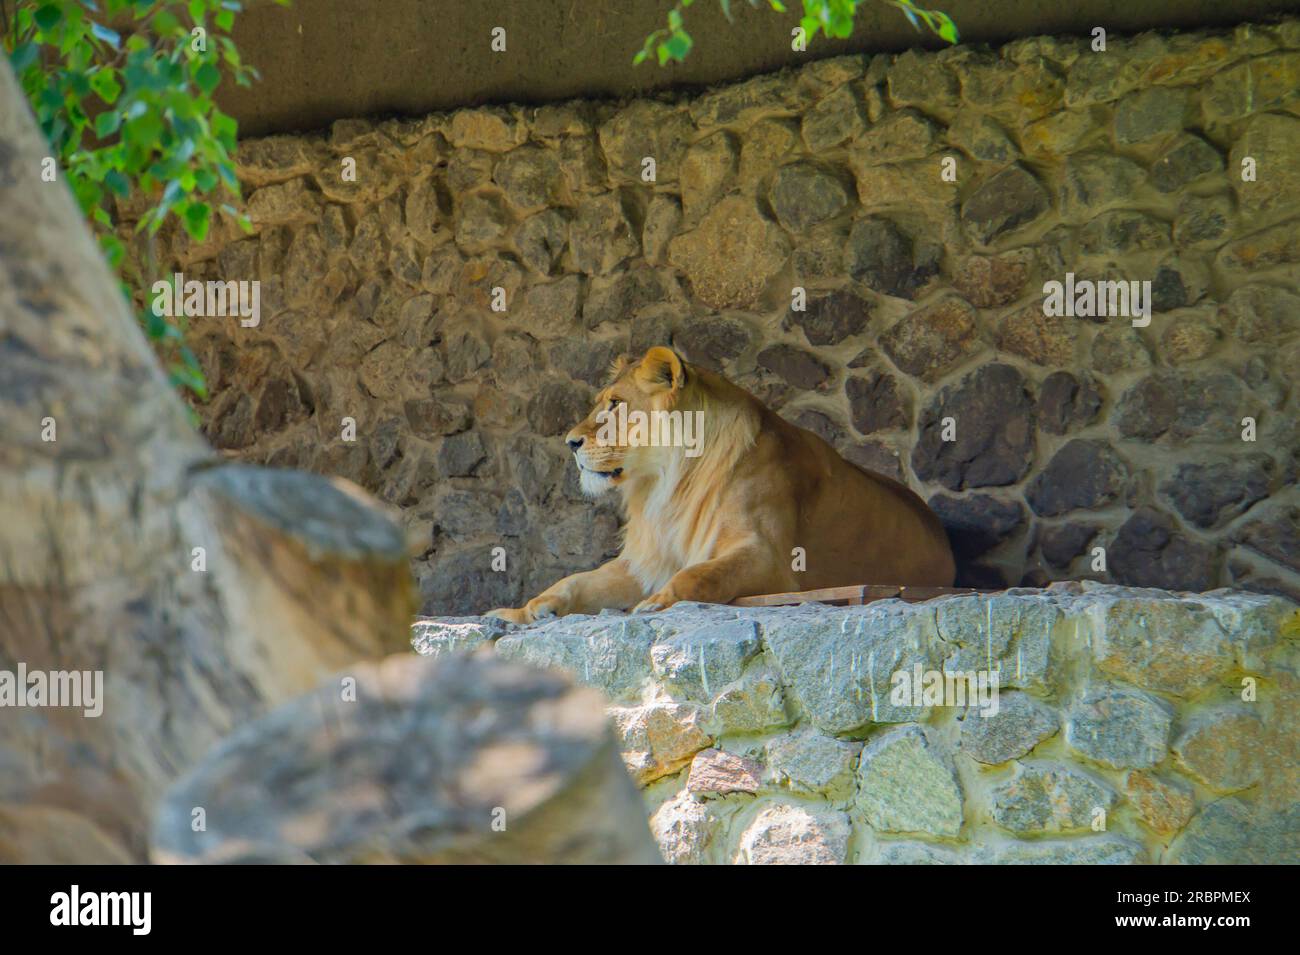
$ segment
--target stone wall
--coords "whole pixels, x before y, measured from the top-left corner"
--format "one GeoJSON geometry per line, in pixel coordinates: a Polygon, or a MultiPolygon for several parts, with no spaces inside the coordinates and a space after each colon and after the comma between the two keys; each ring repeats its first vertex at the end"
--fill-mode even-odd
{"type": "Polygon", "coordinates": [[[1218,34],[1112,36],[1104,53],[1077,39],[1032,38],[1003,47],[826,60],[689,98],[465,110],[413,120],[339,120],[325,133],[243,141],[239,156],[253,235],[225,223],[202,245],[164,233],[150,274],[182,270],[187,279],[261,280],[262,323],[249,329],[228,318],[191,319],[188,337],[207,373],[213,396],[197,408],[209,439],[238,458],[347,476],[399,507],[421,545],[415,564],[427,613],[468,613],[518,601],[618,550],[616,503],[582,501],[560,436],[581,415],[613,356],[663,342],[726,374],[863,465],[906,479],[947,521],[963,564],[962,582],[990,585],[1084,577],[1197,591],[1231,583],[1300,596],[1299,430],[1294,369],[1300,366],[1300,20],[1218,34]],[[1045,316],[1043,282],[1076,278],[1151,281],[1152,321],[1045,316]],[[491,571],[491,548],[505,547],[508,571],[491,571]],[[356,440],[341,439],[345,418],[356,419],[356,440]],[[1246,417],[1256,421],[1255,441],[1242,440],[1246,417]]]}
{"type": "Polygon", "coordinates": [[[1285,599],[1225,590],[1197,597],[1083,581],[988,596],[948,597],[916,605],[891,599],[864,607],[806,606],[757,610],[686,603],[655,615],[573,616],[523,629],[480,618],[420,621],[412,630],[415,649],[436,657],[495,640],[496,654],[565,671],[606,693],[628,770],[645,791],[652,828],[666,859],[681,863],[1294,863],[1300,860],[1300,611],[1285,599]],[[982,708],[893,698],[894,674],[934,671],[998,673],[997,709],[982,708]]]}

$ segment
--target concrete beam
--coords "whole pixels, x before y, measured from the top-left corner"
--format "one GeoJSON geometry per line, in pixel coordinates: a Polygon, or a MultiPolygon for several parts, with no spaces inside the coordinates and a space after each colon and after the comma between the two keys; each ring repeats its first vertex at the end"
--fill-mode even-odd
{"type": "MultiPolygon", "coordinates": [[[[725,82],[826,56],[941,46],[943,41],[913,30],[898,10],[881,3],[863,3],[853,38],[832,43],[819,38],[805,54],[790,51],[790,36],[803,5],[787,0],[787,15],[732,0],[735,23],[727,23],[715,0],[698,0],[687,12],[687,26],[697,43],[685,64],[661,68],[650,62],[634,68],[630,62],[647,34],[663,24],[670,0],[511,0],[489,3],[442,0],[295,0],[290,8],[255,0],[237,22],[234,35],[245,58],[261,70],[264,81],[247,90],[224,84],[218,101],[240,121],[242,135],[317,128],[343,117],[382,114],[414,115],[491,102],[542,102],[577,97],[617,97],[725,82]],[[506,28],[507,52],[493,52],[489,46],[494,26],[506,28]]],[[[1300,10],[1300,0],[1075,0],[1069,3],[1038,0],[927,0],[954,17],[966,42],[996,42],[1039,34],[1087,34],[1098,25],[1113,33],[1232,24],[1300,10]]]]}

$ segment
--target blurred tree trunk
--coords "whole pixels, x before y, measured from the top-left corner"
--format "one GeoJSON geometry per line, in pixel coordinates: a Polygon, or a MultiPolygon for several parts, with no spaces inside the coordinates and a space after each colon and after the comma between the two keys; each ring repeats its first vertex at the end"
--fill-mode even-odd
{"type": "Polygon", "coordinates": [[[404,649],[415,600],[402,533],[382,509],[352,487],[311,475],[223,465],[189,425],[183,404],[164,377],[63,181],[42,182],[41,163],[49,152],[7,64],[0,57],[0,671],[102,671],[102,714],[95,718],[74,707],[0,707],[0,862],[143,860],[149,819],[165,787],[235,726],[357,661],[404,649]]]}

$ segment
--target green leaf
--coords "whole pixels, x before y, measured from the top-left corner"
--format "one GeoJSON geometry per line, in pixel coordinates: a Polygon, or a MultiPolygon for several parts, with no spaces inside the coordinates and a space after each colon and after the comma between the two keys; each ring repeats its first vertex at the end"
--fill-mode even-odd
{"type": "Polygon", "coordinates": [[[50,3],[38,8],[34,15],[35,22],[42,30],[48,33],[62,20],[63,12],[58,5],[50,3]]]}
{"type": "Polygon", "coordinates": [[[191,202],[185,210],[183,218],[185,227],[190,236],[197,241],[203,241],[206,237],[210,224],[211,210],[207,203],[199,202],[191,202]]]}
{"type": "Polygon", "coordinates": [[[110,68],[102,68],[90,77],[90,86],[99,97],[107,104],[111,106],[116,102],[121,92],[121,86],[117,79],[114,71],[110,68]]]}
{"type": "Polygon", "coordinates": [[[121,115],[115,110],[108,110],[98,115],[95,122],[95,134],[101,139],[105,139],[116,133],[120,127],[121,115]]]}
{"type": "Polygon", "coordinates": [[[36,62],[39,51],[38,45],[34,43],[26,43],[18,46],[10,56],[11,66],[16,74],[22,73],[27,67],[36,62]]]}
{"type": "Polygon", "coordinates": [[[693,44],[691,37],[684,32],[678,32],[667,41],[664,45],[667,49],[668,55],[680,63],[689,52],[693,44]]]}
{"type": "Polygon", "coordinates": [[[211,96],[219,84],[221,78],[219,69],[210,62],[204,62],[195,73],[195,82],[206,95],[211,96]]]}
{"type": "Polygon", "coordinates": [[[109,170],[105,175],[104,182],[113,193],[119,197],[124,198],[130,193],[130,183],[126,176],[117,170],[109,170]]]}

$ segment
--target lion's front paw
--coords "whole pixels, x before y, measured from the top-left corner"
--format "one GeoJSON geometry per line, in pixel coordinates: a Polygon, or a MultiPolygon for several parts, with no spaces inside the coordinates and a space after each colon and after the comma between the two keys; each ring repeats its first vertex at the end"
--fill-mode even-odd
{"type": "Polygon", "coordinates": [[[531,621],[527,618],[527,608],[498,608],[487,612],[484,616],[497,618],[513,624],[521,625],[525,625],[531,621]]]}
{"type": "Polygon", "coordinates": [[[666,609],[676,603],[679,598],[672,592],[671,587],[667,587],[645,599],[632,608],[632,613],[650,613],[666,609]]]}
{"type": "Polygon", "coordinates": [[[526,625],[564,615],[568,610],[564,599],[555,595],[544,595],[532,599],[523,608],[501,608],[489,612],[486,616],[493,616],[520,625],[526,625]]]}

